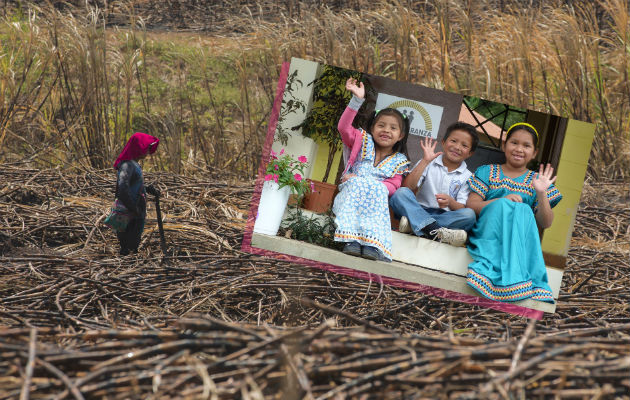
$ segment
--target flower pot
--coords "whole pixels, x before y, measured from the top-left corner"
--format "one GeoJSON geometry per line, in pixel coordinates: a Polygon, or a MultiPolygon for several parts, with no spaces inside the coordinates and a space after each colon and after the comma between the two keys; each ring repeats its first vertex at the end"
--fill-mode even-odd
{"type": "Polygon", "coordinates": [[[335,193],[337,186],[333,184],[312,180],[308,180],[314,185],[314,190],[304,197],[303,208],[316,212],[322,213],[328,211],[332,206],[335,193]]]}
{"type": "Polygon", "coordinates": [[[289,197],[287,205],[291,207],[300,207],[302,198],[299,195],[295,194],[292,193],[289,197]]]}
{"type": "Polygon", "coordinates": [[[287,204],[290,193],[290,188],[286,186],[280,189],[278,184],[272,180],[264,182],[259,204],[257,216],[254,227],[254,232],[276,236],[287,204]]]}

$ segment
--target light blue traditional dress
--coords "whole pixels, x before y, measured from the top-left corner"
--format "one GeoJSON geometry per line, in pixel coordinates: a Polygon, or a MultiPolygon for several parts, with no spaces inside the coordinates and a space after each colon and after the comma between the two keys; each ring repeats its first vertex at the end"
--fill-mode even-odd
{"type": "Polygon", "coordinates": [[[361,129],[362,139],[362,146],[356,160],[349,169],[347,173],[354,173],[356,176],[339,185],[339,193],[334,200],[333,211],[335,215],[336,230],[334,240],[341,242],[357,242],[362,245],[375,247],[383,258],[391,260],[392,256],[391,249],[392,245],[391,224],[389,210],[389,193],[387,188],[381,181],[408,172],[409,162],[406,156],[401,153],[395,153],[385,158],[375,168],[375,148],[372,136],[367,132],[361,129]]]}
{"type": "MultiPolygon", "coordinates": [[[[480,166],[468,180],[471,191],[477,193],[484,200],[498,199],[486,205],[481,212],[469,238],[468,250],[473,260],[468,269],[467,284],[489,299],[501,301],[517,301],[529,298],[547,302],[554,303],[552,291],[549,286],[535,216],[538,204],[532,182],[536,174],[533,170],[515,178],[505,176],[499,164],[480,166]],[[503,198],[509,194],[518,194],[523,200],[522,204],[503,198]]],[[[553,183],[547,190],[546,194],[552,208],[561,200],[562,196],[553,183]]]]}

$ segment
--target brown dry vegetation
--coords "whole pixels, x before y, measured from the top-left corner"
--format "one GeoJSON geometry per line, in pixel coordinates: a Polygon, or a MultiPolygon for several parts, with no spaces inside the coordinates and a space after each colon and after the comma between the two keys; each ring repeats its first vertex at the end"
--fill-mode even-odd
{"type": "Polygon", "coordinates": [[[239,252],[253,186],[250,182],[231,182],[219,176],[188,177],[166,173],[147,173],[148,182],[157,182],[163,193],[162,205],[169,257],[162,259],[152,206],[139,256],[117,257],[116,237],[100,223],[110,201],[113,175],[105,170],[71,175],[58,170],[27,170],[9,167],[0,172],[5,188],[0,191],[1,242],[0,275],[0,345],[0,398],[15,398],[30,391],[32,398],[64,393],[66,397],[115,398],[143,397],[166,398],[210,397],[229,398],[451,398],[627,398],[630,345],[630,263],[628,259],[630,210],[627,191],[620,184],[588,184],[578,218],[556,313],[535,324],[519,317],[363,280],[239,252]]]}
{"type": "Polygon", "coordinates": [[[295,56],[493,100],[596,123],[597,129],[589,171],[595,178],[626,178],[629,164],[630,94],[630,13],[627,0],[604,0],[597,2],[533,2],[527,8],[517,1],[397,1],[389,2],[339,1],[317,6],[312,2],[237,2],[221,7],[212,2],[182,0],[165,2],[115,1],[102,8],[82,5],[77,8],[24,6],[22,19],[11,13],[0,27],[4,53],[0,74],[4,94],[0,111],[0,154],[5,161],[40,161],[33,165],[82,164],[100,168],[106,166],[132,130],[148,130],[163,137],[167,151],[160,156],[159,168],[177,171],[218,168],[234,170],[250,178],[254,176],[280,63],[295,56]],[[190,27],[213,35],[169,33],[162,28],[183,29],[179,21],[188,21],[190,27]]]}
{"type": "Polygon", "coordinates": [[[0,313],[0,398],[349,398],[575,398],[630,398],[630,297],[628,158],[630,38],[627,1],[534,3],[528,10],[511,1],[455,2],[327,2],[329,9],[289,0],[290,12],[271,2],[234,2],[228,7],[204,14],[213,2],[174,0],[162,2],[112,2],[100,12],[78,8],[36,6],[31,18],[19,18],[4,1],[7,16],[0,28],[0,102],[0,313]],[[297,56],[595,122],[597,134],[556,313],[536,323],[511,315],[244,253],[239,250],[280,62],[297,56]],[[159,154],[146,161],[147,180],[160,186],[169,257],[162,258],[152,206],[139,256],[117,257],[115,236],[100,224],[113,196],[114,176],[107,167],[131,130],[146,130],[165,139],[159,154]],[[143,29],[185,28],[211,32],[212,36],[143,29]],[[109,15],[126,29],[102,28],[109,15]],[[166,3],[179,9],[170,18],[166,3]]]}

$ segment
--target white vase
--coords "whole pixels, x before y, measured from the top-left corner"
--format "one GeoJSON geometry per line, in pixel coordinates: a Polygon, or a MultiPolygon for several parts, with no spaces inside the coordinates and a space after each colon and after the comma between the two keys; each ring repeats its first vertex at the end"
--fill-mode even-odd
{"type": "Polygon", "coordinates": [[[273,236],[277,235],[282,218],[287,205],[290,193],[290,189],[287,185],[280,190],[278,184],[273,181],[265,181],[263,187],[260,199],[256,221],[255,220],[254,232],[273,236]]]}

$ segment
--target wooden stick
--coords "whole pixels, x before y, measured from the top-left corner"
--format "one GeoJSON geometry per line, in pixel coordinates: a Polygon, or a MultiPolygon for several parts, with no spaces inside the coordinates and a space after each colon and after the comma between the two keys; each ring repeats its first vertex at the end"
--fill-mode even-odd
{"type": "Polygon", "coordinates": [[[22,388],[20,395],[20,400],[28,400],[30,395],[30,387],[33,373],[36,353],[37,329],[33,328],[30,331],[29,343],[28,352],[28,359],[25,372],[25,376],[22,388]]]}

